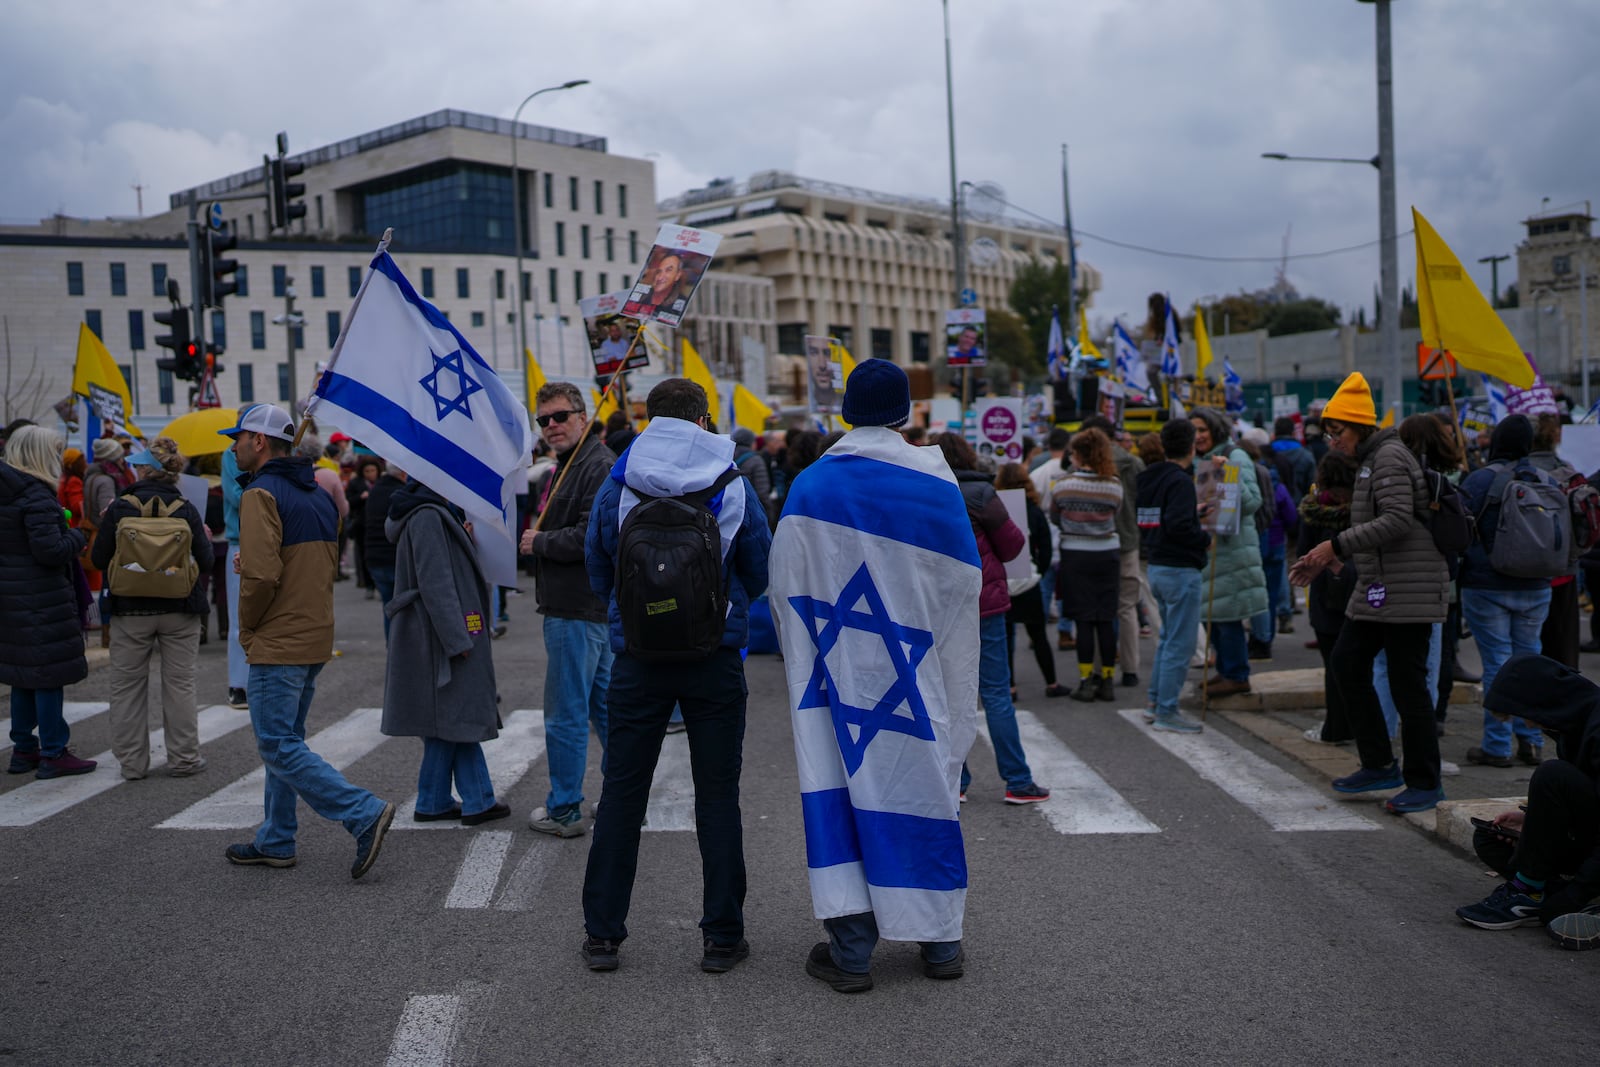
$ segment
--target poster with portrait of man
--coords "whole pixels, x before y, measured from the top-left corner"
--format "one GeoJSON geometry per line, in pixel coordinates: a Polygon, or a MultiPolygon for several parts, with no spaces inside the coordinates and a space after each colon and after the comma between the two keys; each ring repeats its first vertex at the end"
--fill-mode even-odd
{"type": "Polygon", "coordinates": [[[837,340],[826,336],[808,335],[804,337],[810,410],[816,415],[834,415],[840,413],[844,386],[842,365],[835,356],[837,340]]]}
{"type": "Polygon", "coordinates": [[[971,366],[983,366],[986,362],[986,311],[982,308],[968,307],[946,311],[947,364],[952,367],[971,366]]]}
{"type": "Polygon", "coordinates": [[[630,294],[629,289],[617,292],[585,298],[580,303],[594,363],[596,376],[608,378],[614,374],[623,360],[627,359],[626,371],[640,369],[649,366],[648,350],[642,338],[635,343],[635,336],[643,326],[639,321],[622,315],[622,310],[630,294]]]}
{"type": "Polygon", "coordinates": [[[709,231],[669,224],[660,228],[639,276],[629,293],[621,313],[631,318],[655,321],[675,328],[681,324],[690,299],[710,265],[722,236],[709,231]]]}

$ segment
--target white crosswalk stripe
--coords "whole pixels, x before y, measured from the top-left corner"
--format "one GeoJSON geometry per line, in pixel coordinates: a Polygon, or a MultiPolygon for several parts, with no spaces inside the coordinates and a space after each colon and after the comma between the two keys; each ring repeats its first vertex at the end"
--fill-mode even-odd
{"type": "Polygon", "coordinates": [[[666,734],[651,787],[644,830],[659,832],[693,831],[695,827],[694,808],[694,788],[687,733],[666,734]]]}
{"type": "Polygon", "coordinates": [[[442,1067],[449,1062],[462,1022],[463,1004],[461,996],[445,994],[416,994],[408,997],[385,1063],[387,1067],[442,1067]]]}
{"type": "Polygon", "coordinates": [[[106,702],[84,702],[66,701],[63,710],[65,720],[70,726],[108,710],[110,704],[106,702]]]}
{"type": "MultiPolygon", "coordinates": [[[[258,767],[253,771],[159,824],[158,829],[243,829],[258,826],[263,816],[263,790],[266,769],[258,767]]],[[[374,750],[387,739],[379,730],[381,708],[360,708],[310,738],[307,745],[334,769],[342,770],[374,750]]]]}
{"type": "Polygon", "coordinates": [[[1315,789],[1213,728],[1199,734],[1178,734],[1144,729],[1141,709],[1123,709],[1118,714],[1193,769],[1203,779],[1219,788],[1266,821],[1276,831],[1378,830],[1373,822],[1342,806],[1329,794],[1315,789]]]}
{"type": "Polygon", "coordinates": [[[448,909],[479,909],[488,907],[498,883],[501,870],[515,835],[509,831],[487,831],[473,835],[444,905],[448,909]]]}
{"type": "MultiPolygon", "coordinates": [[[[1051,791],[1050,799],[1034,805],[1058,833],[1071,835],[1091,834],[1160,833],[1160,828],[1146,818],[1047,728],[1030,712],[1018,708],[1015,713],[1020,736],[1035,780],[1046,785],[1051,791]]],[[[986,744],[990,744],[987,728],[980,711],[979,734],[986,744]]]]}
{"type": "MultiPolygon", "coordinates": [[[[545,748],[543,711],[535,708],[512,711],[507,717],[498,737],[482,745],[491,781],[500,800],[525,776],[533,764],[543,756],[545,748]]],[[[452,820],[418,823],[413,821],[418,796],[412,795],[397,811],[394,829],[442,830],[449,829],[464,829],[461,823],[452,820]]]]}
{"type": "MultiPolygon", "coordinates": [[[[89,774],[33,781],[0,796],[0,827],[20,827],[29,826],[125,783],[114,753],[108,750],[93,757],[100,765],[89,774]]],[[[248,724],[248,717],[224,705],[207,707],[198,714],[200,742],[204,745],[248,724]]],[[[150,738],[150,766],[156,774],[166,758],[163,730],[155,730],[150,738]]],[[[256,812],[259,820],[259,796],[256,812]]]]}

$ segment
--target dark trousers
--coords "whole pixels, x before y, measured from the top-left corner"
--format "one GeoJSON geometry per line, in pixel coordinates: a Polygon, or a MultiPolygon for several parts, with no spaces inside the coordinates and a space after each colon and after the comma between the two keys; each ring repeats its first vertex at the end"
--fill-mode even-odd
{"type": "Polygon", "coordinates": [[[1077,631],[1077,658],[1080,665],[1095,663],[1097,645],[1101,665],[1105,668],[1115,668],[1117,656],[1117,636],[1115,620],[1090,620],[1080,619],[1076,621],[1077,631]]]}
{"type": "Polygon", "coordinates": [[[1588,592],[1594,607],[1590,617],[1590,641],[1600,645],[1600,565],[1585,563],[1582,566],[1585,586],[1588,592]]]}
{"type": "Polygon", "coordinates": [[[1459,595],[1450,603],[1441,633],[1441,658],[1438,676],[1437,698],[1435,708],[1435,722],[1442,723],[1446,720],[1449,703],[1455,682],[1454,675],[1457,662],[1460,634],[1460,604],[1459,595]]]}
{"type": "Polygon", "coordinates": [[[1373,664],[1379,651],[1387,651],[1389,689],[1400,718],[1404,779],[1408,787],[1423,790],[1439,789],[1440,759],[1434,714],[1434,696],[1427,685],[1427,663],[1432,630],[1430,623],[1384,623],[1347,618],[1333,651],[1326,681],[1329,688],[1337,688],[1357,744],[1362,767],[1375,770],[1386,768],[1395,760],[1392,745],[1373,682],[1373,664]]]}
{"type": "Polygon", "coordinates": [[[1529,783],[1528,802],[1521,839],[1515,843],[1481,829],[1475,831],[1474,848],[1480,858],[1505,879],[1519,873],[1547,883],[1552,877],[1574,874],[1600,841],[1600,804],[1593,781],[1572,763],[1554,758],[1543,762],[1534,772],[1529,783]]]}
{"type": "Polygon", "coordinates": [[[1331,664],[1332,654],[1339,636],[1338,632],[1319,631],[1315,631],[1319,653],[1324,664],[1325,674],[1325,693],[1326,715],[1321,730],[1322,741],[1333,743],[1348,741],[1353,738],[1341,691],[1332,681],[1333,672],[1331,664]]]}
{"type": "Polygon", "coordinates": [[[1008,662],[1011,666],[1012,686],[1016,684],[1014,661],[1016,642],[1015,626],[1019,624],[1023,626],[1030,640],[1034,657],[1048,686],[1058,684],[1052,648],[1046,636],[1046,622],[1043,597],[1039,585],[1035,586],[1012,599],[1007,617],[1008,662]]]}
{"type": "Polygon", "coordinates": [[[1579,668],[1579,611],[1577,581],[1573,579],[1552,586],[1550,604],[1541,632],[1541,653],[1575,670],[1579,668]]]}
{"type": "Polygon", "coordinates": [[[596,816],[583,890],[585,928],[590,937],[619,941],[627,938],[626,920],[636,873],[641,832],[656,764],[674,704],[683,711],[695,789],[696,830],[702,863],[704,913],[699,925],[707,938],[722,946],[737,943],[744,933],[743,907],[746,891],[739,792],[747,692],[739,651],[722,647],[705,660],[680,663],[644,663],[622,652],[615,657],[606,701],[609,726],[603,789],[596,816]]]}

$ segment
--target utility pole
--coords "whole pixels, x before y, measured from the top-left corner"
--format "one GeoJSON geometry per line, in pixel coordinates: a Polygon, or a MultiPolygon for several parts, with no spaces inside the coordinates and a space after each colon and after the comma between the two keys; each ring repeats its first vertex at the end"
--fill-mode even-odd
{"type": "Polygon", "coordinates": [[[1498,264],[1509,259],[1509,254],[1502,254],[1482,257],[1477,260],[1478,263],[1488,263],[1491,268],[1491,306],[1496,309],[1501,308],[1501,296],[1498,284],[1498,264]]]}
{"type": "Polygon", "coordinates": [[[1391,0],[1361,0],[1374,3],[1376,19],[1380,240],[1381,244],[1380,281],[1384,311],[1380,325],[1380,348],[1382,359],[1385,405],[1394,409],[1397,424],[1403,414],[1403,374],[1399,340],[1400,305],[1397,255],[1394,128],[1391,28],[1391,0]]]}
{"type": "Polygon", "coordinates": [[[1067,324],[1064,331],[1073,336],[1077,327],[1076,306],[1076,262],[1068,183],[1068,147],[1064,142],[1061,147],[1062,151],[1062,190],[1067,259],[1069,274],[1069,287],[1067,299],[1067,324]]]}

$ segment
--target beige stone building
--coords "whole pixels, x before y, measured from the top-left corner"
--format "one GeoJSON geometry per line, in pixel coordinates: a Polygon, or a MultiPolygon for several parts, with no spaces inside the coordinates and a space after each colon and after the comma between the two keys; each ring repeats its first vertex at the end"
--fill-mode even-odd
{"type": "MultiPolygon", "coordinates": [[[[1516,335],[1536,359],[1547,378],[1560,377],[1575,385],[1581,381],[1584,360],[1600,359],[1600,240],[1592,234],[1593,217],[1586,202],[1581,211],[1572,208],[1542,213],[1524,220],[1528,235],[1516,250],[1518,299],[1530,324],[1516,335]]],[[[1600,387],[1591,364],[1592,386],[1600,387]]]]}

